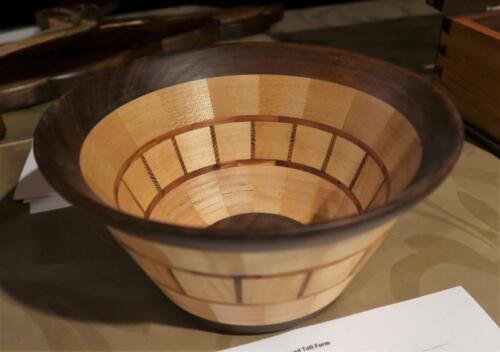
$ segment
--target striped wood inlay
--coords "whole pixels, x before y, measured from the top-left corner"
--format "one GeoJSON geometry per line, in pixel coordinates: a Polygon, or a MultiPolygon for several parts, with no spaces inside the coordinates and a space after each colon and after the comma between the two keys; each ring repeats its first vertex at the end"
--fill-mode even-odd
{"type": "MultiPolygon", "coordinates": [[[[175,137],[180,134],[195,127],[192,124],[188,129],[186,126],[171,132],[139,149],[142,154],[136,153],[124,164],[124,168],[120,173],[124,174],[129,166],[137,158],[141,158],[148,173],[153,181],[157,190],[159,185],[152,170],[142,155],[169,136],[172,140],[174,148],[185,175],[172,182],[171,184],[158,191],[158,194],[148,206],[146,212],[148,217],[154,207],[165,194],[174,187],[184,182],[188,179],[213,170],[228,167],[233,167],[246,162],[243,160],[238,160],[236,165],[230,163],[220,164],[218,148],[217,134],[214,125],[226,124],[237,121],[240,122],[250,122],[251,126],[251,157],[255,158],[255,146],[256,142],[255,129],[255,121],[266,122],[273,122],[278,121],[292,124],[292,133],[290,138],[287,159],[291,161],[293,153],[295,139],[294,136],[299,125],[316,128],[331,133],[330,141],[324,157],[321,168],[318,169],[295,163],[289,161],[290,164],[282,164],[282,161],[275,161],[276,165],[300,169],[309,172],[325,179],[333,183],[344,191],[348,190],[351,191],[348,195],[355,205],[359,212],[364,209],[352,192],[352,188],[361,171],[367,156],[370,155],[380,169],[384,177],[383,183],[385,184],[386,198],[388,197],[389,191],[390,178],[384,166],[375,153],[351,136],[347,138],[346,134],[329,126],[306,120],[302,120],[294,118],[266,116],[238,116],[216,121],[207,121],[195,124],[198,128],[209,127],[213,151],[215,156],[216,164],[187,173],[182,154],[175,137]],[[348,186],[344,185],[336,179],[327,175],[324,171],[329,163],[335,140],[337,135],[342,135],[342,137],[361,146],[366,153],[362,162],[359,166],[355,176],[348,186]]],[[[118,185],[116,189],[115,199],[119,208],[118,191],[118,185]]],[[[266,161],[271,162],[275,160],[259,160],[259,162],[266,161]]],[[[376,198],[377,192],[376,191],[372,198],[376,198]]],[[[119,185],[119,178],[117,177],[116,181],[119,185]]],[[[370,199],[370,204],[374,200],[370,199]]]]}
{"type": "MultiPolygon", "coordinates": [[[[266,302],[252,303],[246,303],[243,297],[243,289],[238,288],[244,283],[238,278],[234,279],[234,285],[236,297],[236,302],[225,301],[217,300],[199,296],[198,297],[183,293],[176,293],[185,297],[206,303],[214,303],[232,306],[249,307],[256,307],[268,304],[280,304],[287,303],[320,295],[324,292],[331,290],[332,288],[344,285],[346,281],[350,281],[355,275],[351,274],[345,277],[341,280],[321,290],[308,295],[303,294],[302,289],[305,291],[307,288],[307,284],[299,288],[296,293],[292,295],[287,299],[274,302],[270,301],[266,302]]],[[[170,290],[175,292],[172,288],[158,282],[156,282],[157,285],[165,289],[170,290]]]]}
{"type": "Polygon", "coordinates": [[[172,140],[173,144],[178,160],[181,165],[183,171],[185,175],[188,173],[183,159],[178,146],[175,136],[172,136],[172,140]]]}
{"type": "Polygon", "coordinates": [[[145,217],[149,218],[155,207],[170,191],[189,180],[216,170],[241,166],[242,165],[256,165],[273,163],[277,166],[304,171],[324,179],[337,187],[346,194],[348,198],[352,201],[358,211],[361,212],[363,209],[360,202],[351,190],[338,180],[333,177],[314,168],[293,162],[277,160],[261,159],[256,159],[252,160],[238,160],[216,165],[208,166],[194,171],[179,178],[160,191],[153,199],[150,203],[145,212],[145,217]]]}
{"type": "Polygon", "coordinates": [[[159,193],[161,191],[161,187],[154,173],[143,155],[142,154],[140,158],[153,184],[159,193]]]}
{"type": "MultiPolygon", "coordinates": [[[[313,272],[333,266],[357,256],[363,253],[370,251],[374,243],[381,243],[382,239],[377,239],[372,243],[349,254],[344,257],[319,265],[313,266],[303,270],[287,271],[287,272],[263,275],[254,275],[250,274],[242,275],[234,275],[217,273],[207,272],[179,267],[171,263],[167,265],[169,269],[189,273],[196,276],[219,278],[225,278],[236,279],[234,278],[247,279],[276,278],[297,275],[306,272],[313,272]]],[[[166,264],[146,254],[140,252],[126,244],[122,241],[118,240],[117,241],[126,251],[147,259],[160,265],[167,266],[166,264]]]]}

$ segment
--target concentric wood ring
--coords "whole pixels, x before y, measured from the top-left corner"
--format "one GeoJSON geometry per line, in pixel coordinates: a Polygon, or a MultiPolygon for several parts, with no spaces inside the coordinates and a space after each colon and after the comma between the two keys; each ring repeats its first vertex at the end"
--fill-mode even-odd
{"type": "Polygon", "coordinates": [[[81,168],[90,186],[110,204],[134,215],[185,226],[204,227],[231,216],[255,212],[285,216],[305,224],[330,220],[351,215],[382,204],[397,193],[415,174],[421,157],[418,137],[414,129],[401,114],[384,102],[348,87],[301,77],[261,75],[219,77],[182,84],[145,95],[120,107],[100,122],[88,136],[81,153],[81,168]],[[106,140],[106,148],[114,152],[112,166],[115,171],[103,173],[97,169],[109,168],[109,163],[98,163],[94,151],[102,134],[115,129],[122,132],[112,144],[121,147],[115,150],[106,140]],[[246,187],[256,190],[233,194],[230,198],[219,195],[237,192],[217,182],[218,175],[229,180],[228,168],[238,169],[236,173],[247,172],[247,181],[235,180],[230,182],[247,182],[246,187]],[[270,187],[265,185],[266,180],[255,181],[259,170],[277,174],[273,188],[284,195],[282,199],[269,198],[270,187]],[[197,181],[210,180],[215,187],[211,199],[195,190],[197,181]],[[303,180],[299,188],[308,188],[309,195],[290,185],[299,179],[303,180]],[[296,201],[295,209],[289,206],[287,199],[296,201]],[[112,182],[112,194],[108,190],[107,182],[112,182]],[[324,198],[325,191],[331,193],[330,200],[324,198]],[[338,191],[344,194],[345,200],[339,200],[338,191]],[[172,203],[172,209],[166,209],[165,202],[172,203]],[[176,202],[167,195],[173,191],[176,202]],[[372,122],[372,129],[366,129],[366,124],[372,122]],[[185,209],[185,214],[177,214],[179,209],[185,209]],[[307,180],[304,174],[315,175],[307,180]],[[281,172],[283,168],[297,171],[281,172]],[[224,191],[216,191],[216,187],[223,187],[224,191]],[[144,117],[137,121],[137,113],[144,117]],[[204,208],[209,203],[213,210],[204,208]],[[161,212],[155,211],[160,203],[161,212]],[[322,208],[324,214],[316,214],[322,208]],[[331,200],[340,204],[332,205],[331,200]],[[326,210],[333,207],[342,209],[326,210]]]}
{"type": "MultiPolygon", "coordinates": [[[[390,177],[383,163],[373,150],[357,139],[342,131],[326,125],[311,121],[286,117],[260,116],[239,116],[218,120],[217,122],[209,121],[188,126],[166,133],[140,148],[124,163],[116,178],[115,185],[115,202],[119,208],[118,190],[121,182],[125,183],[123,176],[134,161],[140,158],[158,193],[143,212],[148,218],[154,207],[171,189],[188,180],[199,175],[223,168],[254,164],[268,164],[273,162],[277,166],[293,168],[309,172],[325,179],[339,187],[352,201],[358,212],[362,211],[363,207],[352,191],[361,172],[368,156],[376,163],[383,175],[383,180],[380,184],[379,188],[385,185],[386,199],[389,197],[390,177]],[[292,125],[292,131],[286,160],[279,160],[267,159],[255,160],[256,141],[247,147],[253,151],[249,154],[255,157],[244,160],[232,160],[221,164],[218,150],[217,133],[214,126],[239,122],[253,123],[258,122],[277,122],[292,125]],[[182,159],[182,154],[176,146],[176,155],[185,175],[174,180],[163,188],[159,187],[159,182],[145,159],[144,154],[162,142],[169,139],[175,142],[175,137],[185,132],[209,126],[215,163],[192,172],[188,174],[182,159]],[[320,169],[297,163],[292,161],[297,126],[306,126],[328,132],[331,136],[328,147],[320,169]],[[345,184],[330,174],[325,172],[330,162],[333,148],[337,136],[358,146],[365,154],[349,184],[345,184]]],[[[377,195],[375,191],[368,203],[369,206],[377,195]]],[[[130,191],[129,187],[125,186],[130,191]]]]}

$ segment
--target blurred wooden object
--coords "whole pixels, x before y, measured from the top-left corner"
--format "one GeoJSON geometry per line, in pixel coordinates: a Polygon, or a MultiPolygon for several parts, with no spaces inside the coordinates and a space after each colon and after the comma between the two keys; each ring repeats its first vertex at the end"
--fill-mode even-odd
{"type": "Polygon", "coordinates": [[[79,21],[88,20],[93,20],[99,22],[101,26],[118,26],[125,22],[136,21],[141,21],[148,18],[159,19],[166,19],[174,21],[188,21],[192,22],[211,18],[219,24],[219,39],[223,40],[234,39],[244,36],[259,33],[267,30],[271,24],[280,20],[283,14],[282,4],[274,4],[263,6],[244,6],[219,10],[209,10],[186,14],[162,16],[160,15],[154,15],[144,16],[140,15],[123,18],[113,17],[103,17],[103,13],[94,9],[95,6],[85,5],[80,4],[80,7],[70,8],[53,8],[40,11],[36,15],[38,25],[42,29],[52,29],[56,27],[69,27],[79,21]]]}
{"type": "Polygon", "coordinates": [[[476,129],[490,137],[497,147],[500,139],[500,10],[486,13],[448,18],[444,18],[436,65],[435,82],[442,87],[451,95],[460,111],[464,120],[476,129]]]}
{"type": "Polygon", "coordinates": [[[4,121],[3,123],[3,118],[1,114],[0,115],[0,139],[4,137],[6,131],[4,121]]]}
{"type": "Polygon", "coordinates": [[[119,3],[117,0],[105,0],[101,1],[93,0],[92,3],[70,2],[65,1],[60,7],[47,8],[39,11],[35,14],[36,23],[40,29],[44,30],[58,28],[64,28],[78,23],[82,20],[92,20],[98,23],[107,14],[116,9],[119,3]]]}
{"type": "Polygon", "coordinates": [[[197,48],[212,44],[218,40],[232,39],[265,31],[282,17],[283,7],[279,5],[252,6],[184,15],[158,16],[139,16],[124,18],[100,18],[101,14],[97,11],[84,10],[80,13],[72,8],[68,10],[55,9],[45,10],[37,14],[37,21],[48,29],[38,35],[0,47],[0,111],[8,111],[44,102],[55,98],[82,82],[85,76],[106,70],[129,62],[137,58],[157,53],[169,53],[197,48]],[[21,66],[22,70],[12,69],[21,66]]]}
{"type": "Polygon", "coordinates": [[[492,10],[496,7],[500,6],[500,0],[427,0],[428,4],[436,8],[446,15],[453,15],[469,13],[474,13],[483,12],[487,11],[492,10]]]}
{"type": "Polygon", "coordinates": [[[17,50],[6,48],[0,48],[0,110],[11,110],[43,102],[55,98],[82,81],[84,76],[129,62],[136,58],[160,52],[172,52],[190,49],[210,44],[218,40],[217,23],[209,18],[200,19],[197,22],[157,18],[145,18],[141,20],[128,20],[110,24],[101,24],[90,30],[66,35],[67,29],[55,29],[60,35],[54,40],[44,40],[31,38],[5,46],[15,46],[17,50]],[[23,70],[13,70],[13,67],[23,67],[23,70]]]}

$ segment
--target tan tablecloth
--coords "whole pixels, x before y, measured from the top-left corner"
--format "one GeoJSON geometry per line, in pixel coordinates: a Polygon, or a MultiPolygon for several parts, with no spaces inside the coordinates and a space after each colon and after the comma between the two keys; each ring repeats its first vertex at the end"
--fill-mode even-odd
{"type": "MultiPolygon", "coordinates": [[[[72,208],[30,216],[25,205],[4,201],[0,207],[0,349],[5,350],[216,350],[252,341],[267,336],[231,336],[207,331],[166,299],[114,242],[102,224],[92,216],[76,208],[72,208]]],[[[401,218],[379,250],[338,300],[307,324],[317,323],[459,285],[464,286],[496,322],[500,323],[500,272],[499,215],[500,163],[498,159],[470,144],[466,144],[460,160],[451,177],[431,196],[401,218]]]]}
{"type": "MultiPolygon", "coordinates": [[[[269,335],[239,336],[220,334],[206,330],[164,297],[114,241],[98,219],[76,208],[71,208],[29,216],[27,206],[11,200],[5,195],[14,187],[31,142],[31,133],[43,106],[5,116],[10,135],[0,143],[0,200],[0,259],[0,350],[124,350],[171,351],[218,350],[259,339],[269,335]]],[[[314,324],[459,285],[463,285],[496,322],[500,324],[500,160],[467,142],[461,157],[451,177],[431,196],[401,218],[383,244],[339,299],[315,318],[304,324],[314,324]]],[[[288,12],[283,23],[273,29],[283,31],[304,30],[311,22],[317,26],[318,18],[332,21],[328,25],[374,19],[374,15],[390,17],[410,15],[411,8],[419,15],[428,10],[421,0],[387,0],[356,3],[350,7],[341,4],[327,16],[324,7],[302,12],[288,12]]]]}

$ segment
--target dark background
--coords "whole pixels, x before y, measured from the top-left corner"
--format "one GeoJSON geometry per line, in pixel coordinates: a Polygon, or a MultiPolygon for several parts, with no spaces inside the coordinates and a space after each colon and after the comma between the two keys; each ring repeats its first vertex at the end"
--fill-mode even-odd
{"type": "MultiPolygon", "coordinates": [[[[0,2],[0,29],[12,28],[34,24],[34,13],[44,8],[59,6],[63,3],[68,3],[99,2],[99,0],[95,1],[69,0],[64,1],[58,0],[38,0],[34,1],[12,0],[4,0],[0,2]]],[[[121,0],[119,6],[113,13],[120,13],[153,9],[174,6],[199,4],[197,5],[224,7],[232,7],[241,5],[260,4],[275,3],[280,1],[240,1],[220,0],[210,1],[176,0],[172,1],[152,0],[121,0]]],[[[285,3],[285,8],[298,8],[346,2],[361,1],[359,0],[300,0],[296,1],[281,1],[285,3]]]]}

